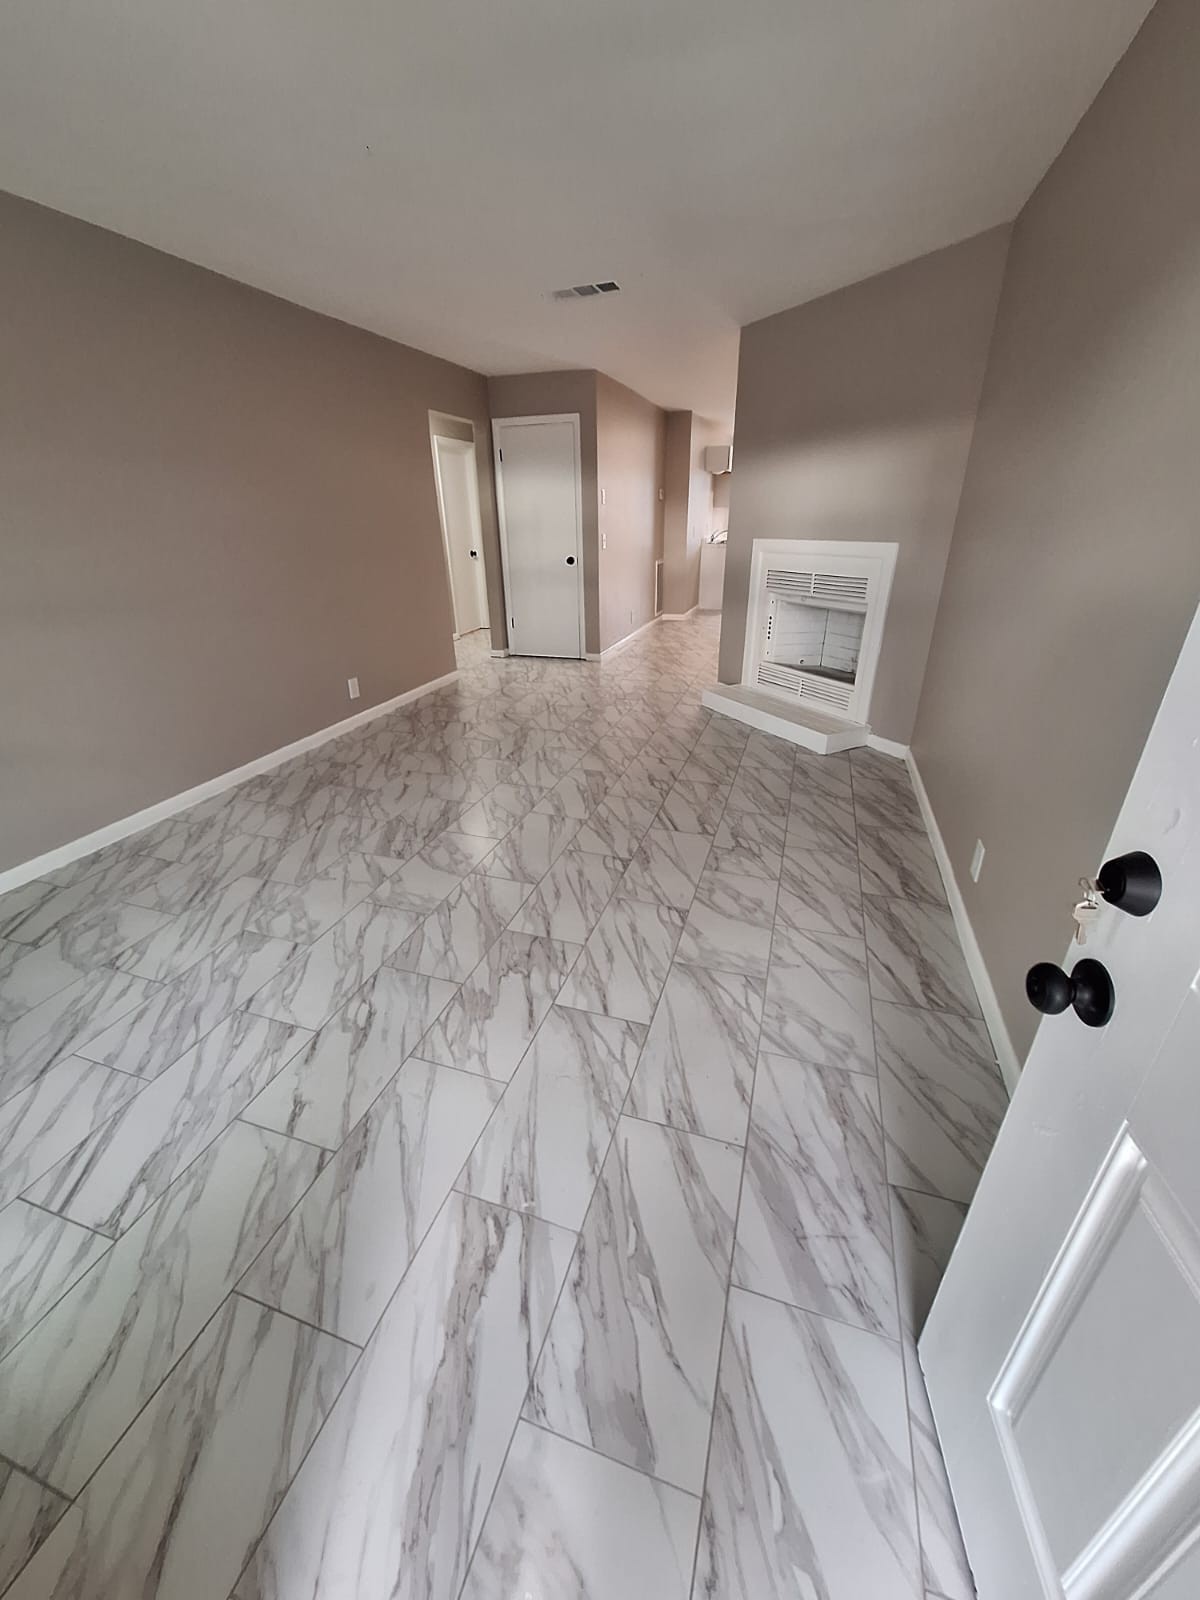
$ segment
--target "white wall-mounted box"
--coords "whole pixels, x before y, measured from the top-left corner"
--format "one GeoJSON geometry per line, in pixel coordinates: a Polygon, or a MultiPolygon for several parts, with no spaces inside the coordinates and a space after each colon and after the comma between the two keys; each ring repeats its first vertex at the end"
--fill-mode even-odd
{"type": "Polygon", "coordinates": [[[730,472],[732,468],[732,445],[706,446],[704,453],[704,462],[705,470],[711,474],[718,475],[730,472]]]}

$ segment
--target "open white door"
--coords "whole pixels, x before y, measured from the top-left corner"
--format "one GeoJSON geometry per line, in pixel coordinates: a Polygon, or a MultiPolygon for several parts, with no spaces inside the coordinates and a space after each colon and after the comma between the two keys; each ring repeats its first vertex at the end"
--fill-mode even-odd
{"type": "MultiPolygon", "coordinates": [[[[1151,914],[1138,918],[1106,905],[1083,950],[1073,944],[1064,966],[1086,955],[1104,963],[1116,989],[1113,1019],[1103,1028],[1086,1027],[1071,1010],[1044,1019],[920,1342],[920,1353],[980,1600],[1193,1600],[1200,1595],[1200,799],[1200,618],[1191,627],[1105,856],[1147,851],[1161,868],[1163,896],[1151,914]]],[[[1078,870],[1093,874],[1101,864],[1081,861],[1078,870]]]]}
{"type": "Polygon", "coordinates": [[[578,658],[584,654],[582,510],[579,419],[577,415],[502,418],[493,422],[498,507],[508,616],[508,643],[510,654],[578,658]]]}
{"type": "Polygon", "coordinates": [[[474,443],[434,434],[433,441],[436,487],[450,580],[456,635],[466,634],[489,624],[482,542],[482,531],[474,443]]]}

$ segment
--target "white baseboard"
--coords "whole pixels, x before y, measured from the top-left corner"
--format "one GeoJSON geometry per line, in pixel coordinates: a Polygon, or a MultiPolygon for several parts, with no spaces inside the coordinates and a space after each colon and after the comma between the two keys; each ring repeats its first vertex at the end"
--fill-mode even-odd
{"type": "Polygon", "coordinates": [[[662,614],[653,617],[646,623],[635,629],[629,634],[597,653],[587,651],[586,660],[597,662],[602,662],[625,648],[643,633],[663,620],[662,614]]]}
{"type": "Polygon", "coordinates": [[[910,753],[908,745],[871,733],[866,741],[869,748],[899,759],[907,761],[910,753]]]}
{"type": "Polygon", "coordinates": [[[491,658],[496,659],[506,659],[509,655],[509,650],[506,648],[493,648],[490,652],[491,658]]]}
{"type": "Polygon", "coordinates": [[[1014,1092],[1021,1072],[1021,1063],[1008,1032],[991,979],[969,917],[935,814],[911,750],[907,756],[907,763],[946,890],[951,910],[968,969],[979,997],[984,1019],[1004,1081],[1010,1095],[1014,1092]]]}
{"type": "Polygon", "coordinates": [[[660,613],[660,619],[664,621],[681,620],[685,620],[695,613],[699,609],[698,605],[695,605],[688,610],[682,613],[660,613]]]}
{"type": "Polygon", "coordinates": [[[0,872],[0,893],[13,889],[186,810],[201,801],[221,793],[398,708],[456,681],[459,675],[457,670],[414,688],[200,784],[16,866],[0,872]]]}

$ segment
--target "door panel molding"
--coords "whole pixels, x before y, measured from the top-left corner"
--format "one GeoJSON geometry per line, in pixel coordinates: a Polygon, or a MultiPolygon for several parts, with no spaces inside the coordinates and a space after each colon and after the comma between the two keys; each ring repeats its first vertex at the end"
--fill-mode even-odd
{"type": "Polygon", "coordinates": [[[1053,1552],[1017,1435],[1018,1423],[1072,1323],[1132,1218],[1139,1214],[1148,1222],[1200,1308],[1200,1243],[1190,1217],[1156,1173],[1136,1141],[1128,1123],[1123,1123],[986,1398],[1015,1500],[1046,1600],[1136,1600],[1149,1594],[1200,1538],[1200,1405],[1064,1568],[1053,1552]]]}

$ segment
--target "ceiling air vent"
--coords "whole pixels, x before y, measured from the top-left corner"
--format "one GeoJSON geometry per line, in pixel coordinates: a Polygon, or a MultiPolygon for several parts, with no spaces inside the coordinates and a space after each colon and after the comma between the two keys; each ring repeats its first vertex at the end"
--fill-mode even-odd
{"type": "Polygon", "coordinates": [[[615,281],[607,280],[597,283],[583,284],[552,291],[551,298],[556,301],[572,300],[578,298],[589,298],[597,295],[617,293],[621,288],[615,281]]]}

